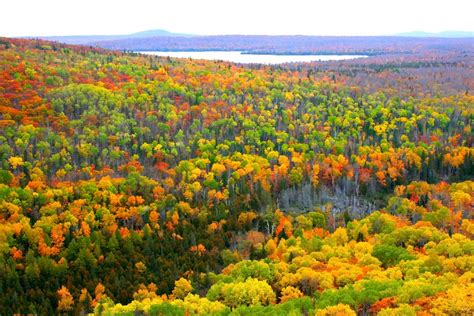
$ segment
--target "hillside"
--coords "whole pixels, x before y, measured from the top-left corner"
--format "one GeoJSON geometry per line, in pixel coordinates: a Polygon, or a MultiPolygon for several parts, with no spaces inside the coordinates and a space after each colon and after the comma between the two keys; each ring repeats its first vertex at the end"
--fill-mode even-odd
{"type": "MultiPolygon", "coordinates": [[[[0,314],[189,315],[473,315],[474,243],[473,197],[474,193],[473,137],[474,103],[474,63],[471,42],[452,40],[450,45],[416,46],[409,55],[399,51],[352,61],[271,66],[156,57],[40,40],[0,38],[0,293],[0,314]]],[[[338,48],[346,53],[360,48],[350,38],[338,48]]]]}
{"type": "Polygon", "coordinates": [[[345,54],[368,55],[396,54],[411,55],[418,55],[428,52],[448,52],[459,51],[463,49],[472,52],[474,45],[474,38],[425,38],[381,36],[362,36],[358,37],[338,36],[277,36],[255,35],[224,35],[220,36],[172,37],[125,38],[114,40],[99,41],[89,44],[108,49],[134,51],[195,51],[218,50],[242,51],[251,53],[280,54],[345,54]]]}

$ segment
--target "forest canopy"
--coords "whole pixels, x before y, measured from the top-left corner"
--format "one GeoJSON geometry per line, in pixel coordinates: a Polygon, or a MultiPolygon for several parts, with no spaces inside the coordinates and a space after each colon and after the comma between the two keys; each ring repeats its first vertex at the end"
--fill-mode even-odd
{"type": "Polygon", "coordinates": [[[400,56],[371,57],[361,62],[321,63],[276,66],[240,65],[232,63],[156,57],[36,40],[0,38],[0,294],[0,314],[84,314],[215,315],[373,315],[465,315],[473,313],[474,244],[473,197],[474,192],[473,139],[473,52],[466,48],[465,55],[432,53],[431,61],[413,56],[399,63],[400,56]]]}

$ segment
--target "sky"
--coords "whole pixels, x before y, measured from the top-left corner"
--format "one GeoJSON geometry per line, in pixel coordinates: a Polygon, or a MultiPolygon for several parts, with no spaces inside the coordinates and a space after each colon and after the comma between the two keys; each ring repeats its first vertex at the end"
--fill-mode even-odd
{"type": "Polygon", "coordinates": [[[14,0],[1,0],[0,36],[102,35],[125,34],[153,29],[163,29],[174,32],[204,35],[235,34],[304,35],[390,35],[403,32],[418,31],[436,32],[453,30],[460,31],[474,31],[474,0],[332,0],[188,0],[14,0]]]}

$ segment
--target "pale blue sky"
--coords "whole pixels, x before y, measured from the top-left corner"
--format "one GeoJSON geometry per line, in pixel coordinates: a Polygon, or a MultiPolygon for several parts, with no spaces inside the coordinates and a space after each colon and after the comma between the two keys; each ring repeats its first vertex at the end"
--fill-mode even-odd
{"type": "Polygon", "coordinates": [[[474,31],[474,0],[451,0],[447,1],[433,0],[328,0],[292,0],[286,1],[270,0],[134,0],[130,1],[120,0],[1,0],[0,36],[30,36],[96,34],[123,34],[152,29],[164,29],[175,32],[199,34],[292,34],[319,35],[385,35],[418,30],[433,32],[451,30],[474,31]]]}

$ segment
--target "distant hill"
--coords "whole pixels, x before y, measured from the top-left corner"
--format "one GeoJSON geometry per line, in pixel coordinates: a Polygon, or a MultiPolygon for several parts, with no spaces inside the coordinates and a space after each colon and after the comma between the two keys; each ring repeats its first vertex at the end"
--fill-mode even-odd
{"type": "Polygon", "coordinates": [[[60,36],[29,36],[25,38],[37,38],[70,44],[91,44],[97,42],[117,40],[126,39],[132,39],[154,37],[185,37],[196,36],[191,34],[175,33],[160,29],[153,30],[149,30],[130,34],[116,35],[82,35],[60,36]]]}
{"type": "Polygon", "coordinates": [[[150,30],[129,34],[131,35],[126,35],[126,37],[136,38],[157,37],[167,36],[174,37],[188,37],[197,36],[193,34],[175,33],[160,29],[156,29],[154,30],[150,30]]]}
{"type": "Polygon", "coordinates": [[[405,37],[397,36],[336,37],[326,36],[273,36],[251,35],[227,35],[223,36],[205,36],[183,37],[163,36],[136,38],[129,38],[95,42],[90,45],[113,50],[142,51],[241,51],[254,54],[323,54],[374,55],[399,53],[408,54],[424,54],[428,52],[451,52],[460,49],[465,50],[473,45],[474,38],[405,37]]]}
{"type": "Polygon", "coordinates": [[[408,32],[397,34],[397,36],[410,37],[431,37],[452,38],[463,38],[474,37],[474,32],[458,31],[446,31],[442,32],[434,33],[419,31],[415,31],[413,32],[408,32]]]}
{"type": "Polygon", "coordinates": [[[398,34],[393,36],[312,36],[290,35],[271,36],[263,35],[215,35],[211,36],[176,33],[161,29],[155,29],[130,34],[114,35],[47,36],[38,38],[69,44],[76,44],[92,46],[115,50],[140,51],[210,51],[214,50],[225,51],[236,50],[254,54],[339,54],[376,55],[392,53],[413,53],[431,51],[451,51],[459,47],[466,48],[474,39],[474,32],[451,31],[436,33],[430,33],[418,31],[398,34]]]}

